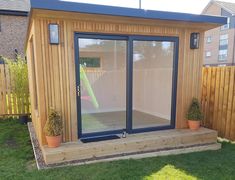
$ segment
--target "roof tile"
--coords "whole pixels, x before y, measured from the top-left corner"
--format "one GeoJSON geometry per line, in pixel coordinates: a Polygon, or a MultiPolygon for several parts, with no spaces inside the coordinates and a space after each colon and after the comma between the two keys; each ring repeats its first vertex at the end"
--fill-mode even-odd
{"type": "Polygon", "coordinates": [[[235,3],[227,2],[220,1],[216,1],[217,5],[218,4],[223,8],[233,14],[235,14],[235,3]]]}

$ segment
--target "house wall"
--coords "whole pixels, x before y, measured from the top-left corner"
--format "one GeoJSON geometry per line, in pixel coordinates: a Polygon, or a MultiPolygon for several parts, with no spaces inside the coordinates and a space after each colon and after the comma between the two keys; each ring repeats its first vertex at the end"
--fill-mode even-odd
{"type": "Polygon", "coordinates": [[[233,63],[234,59],[234,47],[235,35],[234,26],[235,20],[233,16],[229,13],[224,10],[215,2],[211,2],[207,9],[205,9],[205,11],[201,14],[209,15],[226,16],[231,18],[230,21],[230,28],[225,30],[221,30],[221,27],[218,27],[205,32],[205,37],[204,42],[205,40],[204,59],[204,64],[208,65],[219,64],[229,64],[233,63]],[[226,61],[220,61],[218,60],[219,52],[219,47],[220,35],[224,35],[222,34],[228,34],[228,56],[226,61]],[[212,37],[212,41],[211,43],[207,43],[207,37],[208,37],[210,36],[212,37]],[[209,52],[207,51],[211,52],[211,56],[210,57],[206,57],[206,52],[209,52]]]}
{"type": "MultiPolygon", "coordinates": [[[[176,128],[187,128],[187,122],[184,116],[193,97],[200,97],[202,60],[203,54],[203,41],[200,41],[200,49],[190,50],[190,36],[191,32],[200,32],[201,38],[204,39],[204,28],[211,28],[206,24],[201,24],[171,22],[152,20],[146,20],[124,17],[122,18],[109,16],[59,12],[33,10],[31,20],[31,30],[29,34],[27,50],[28,57],[30,57],[29,41],[32,35],[34,39],[36,70],[35,68],[38,94],[38,108],[35,112],[34,106],[32,106],[32,114],[34,125],[36,121],[36,131],[41,144],[45,144],[45,138],[42,129],[46,121],[49,107],[53,107],[60,111],[64,122],[64,128],[63,141],[77,141],[77,123],[76,100],[75,69],[74,44],[74,32],[90,32],[114,34],[129,34],[159,36],[175,36],[179,37],[178,79],[176,118],[176,128]],[[60,27],[60,45],[49,45],[48,26],[49,23],[58,23],[60,27]]],[[[32,86],[33,81],[30,77],[30,93],[32,101],[35,98],[32,86]]],[[[32,69],[29,64],[30,76],[32,75],[32,69]]]]}
{"type": "Polygon", "coordinates": [[[24,49],[26,36],[27,30],[28,21],[28,17],[18,16],[14,16],[0,15],[0,55],[1,55],[8,58],[15,58],[15,49],[17,49],[19,53],[19,54],[24,55],[24,49]]]}

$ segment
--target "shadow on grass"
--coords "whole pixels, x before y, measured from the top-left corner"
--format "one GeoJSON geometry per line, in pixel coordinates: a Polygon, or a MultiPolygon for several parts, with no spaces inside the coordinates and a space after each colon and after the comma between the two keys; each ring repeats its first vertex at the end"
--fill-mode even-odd
{"type": "Polygon", "coordinates": [[[132,180],[137,179],[207,179],[235,179],[235,145],[228,142],[222,142],[222,149],[217,151],[210,151],[168,156],[150,158],[135,160],[124,160],[86,165],[81,166],[67,167],[38,171],[36,168],[29,136],[28,134],[27,127],[18,123],[18,120],[14,119],[10,119],[6,120],[0,120],[0,179],[79,179],[86,180],[95,179],[93,180],[102,179],[128,179],[132,180]],[[9,139],[17,148],[12,148],[9,144],[9,139]]]}

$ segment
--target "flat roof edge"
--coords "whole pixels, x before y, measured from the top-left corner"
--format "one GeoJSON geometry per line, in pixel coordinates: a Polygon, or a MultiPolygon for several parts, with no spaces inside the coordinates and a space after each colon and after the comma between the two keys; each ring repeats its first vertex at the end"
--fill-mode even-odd
{"type": "Polygon", "coordinates": [[[183,13],[173,12],[158,11],[150,10],[138,9],[122,7],[118,7],[101,5],[88,4],[75,2],[71,2],[60,0],[31,0],[31,8],[34,9],[40,9],[60,11],[74,12],[83,13],[95,14],[104,15],[116,16],[129,17],[139,18],[152,19],[164,20],[179,21],[191,22],[200,23],[209,23],[220,24],[222,25],[227,23],[227,18],[225,17],[212,16],[204,15],[199,15],[183,13]]]}
{"type": "Polygon", "coordinates": [[[25,11],[21,11],[9,10],[0,10],[0,15],[15,16],[26,16],[26,18],[29,14],[29,13],[25,11]]]}

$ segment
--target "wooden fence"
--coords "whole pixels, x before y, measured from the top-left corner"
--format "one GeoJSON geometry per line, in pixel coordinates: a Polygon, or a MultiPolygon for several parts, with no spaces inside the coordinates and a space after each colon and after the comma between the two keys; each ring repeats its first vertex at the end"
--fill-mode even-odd
{"type": "Polygon", "coordinates": [[[13,92],[14,84],[12,80],[12,77],[9,70],[5,64],[0,64],[0,116],[18,115],[29,114],[30,114],[30,107],[29,98],[27,97],[17,97],[13,92]]]}
{"type": "Polygon", "coordinates": [[[220,137],[229,138],[227,139],[235,140],[235,66],[229,66],[225,67],[204,67],[203,70],[202,94],[201,100],[202,104],[202,108],[204,113],[204,118],[203,125],[209,128],[214,129],[218,131],[220,137]]]}

